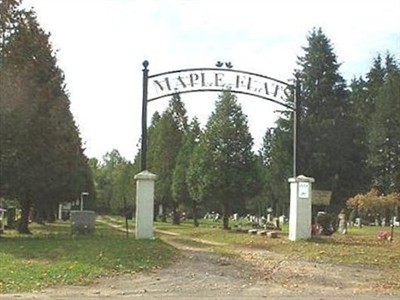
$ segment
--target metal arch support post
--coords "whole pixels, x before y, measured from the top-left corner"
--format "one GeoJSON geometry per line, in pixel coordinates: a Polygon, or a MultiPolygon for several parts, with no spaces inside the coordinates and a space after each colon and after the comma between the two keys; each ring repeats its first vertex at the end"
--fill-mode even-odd
{"type": "Polygon", "coordinates": [[[300,74],[296,72],[295,77],[296,77],[295,82],[294,101],[293,122],[293,178],[296,178],[298,171],[298,148],[300,120],[300,116],[301,98],[300,93],[301,95],[300,77],[299,79],[300,74]]]}
{"type": "Polygon", "coordinates": [[[142,127],[141,148],[141,171],[143,171],[147,169],[147,120],[148,88],[148,75],[149,71],[147,67],[148,67],[149,63],[146,59],[143,63],[144,68],[143,71],[143,88],[142,109],[142,127]]]}

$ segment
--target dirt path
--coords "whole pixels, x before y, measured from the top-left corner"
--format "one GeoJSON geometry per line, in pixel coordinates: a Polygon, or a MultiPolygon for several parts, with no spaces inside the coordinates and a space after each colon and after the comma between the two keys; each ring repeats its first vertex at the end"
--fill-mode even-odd
{"type": "Polygon", "coordinates": [[[205,247],[197,248],[178,243],[176,239],[165,236],[164,239],[180,250],[182,254],[179,259],[167,268],[149,272],[100,279],[89,286],[64,286],[46,289],[40,292],[35,293],[0,295],[0,299],[154,299],[213,299],[217,300],[248,299],[273,299],[277,300],[290,299],[309,299],[313,300],[346,299],[374,300],[379,299],[400,299],[400,290],[380,289],[376,287],[375,282],[384,276],[381,271],[375,269],[357,268],[324,263],[316,263],[305,261],[300,259],[290,260],[283,255],[262,250],[234,249],[241,259],[221,256],[212,252],[212,247],[207,248],[207,243],[204,243],[205,247]]]}

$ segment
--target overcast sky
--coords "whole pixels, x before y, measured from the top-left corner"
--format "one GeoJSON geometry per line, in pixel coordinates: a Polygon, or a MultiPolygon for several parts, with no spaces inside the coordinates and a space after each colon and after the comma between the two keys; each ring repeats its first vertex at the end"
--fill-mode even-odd
{"type": "MultiPolygon", "coordinates": [[[[400,59],[400,0],[314,0],[215,1],[89,0],[24,0],[24,6],[33,7],[44,30],[51,33],[51,42],[57,53],[59,65],[64,72],[71,102],[71,109],[81,134],[87,156],[100,158],[107,152],[117,148],[126,159],[132,160],[137,152],[141,129],[142,61],[149,60],[150,74],[178,69],[201,67],[214,67],[217,60],[231,61],[236,69],[259,73],[285,81],[291,80],[296,64],[296,57],[303,54],[302,47],[307,45],[306,36],[313,27],[320,27],[331,41],[341,67],[340,72],[348,82],[355,76],[364,76],[376,55],[388,51],[400,59]]],[[[280,107],[272,103],[257,98],[238,95],[238,99],[249,118],[249,124],[257,149],[267,128],[273,125],[280,107]]],[[[191,117],[197,116],[204,126],[218,96],[213,92],[181,95],[191,117]]],[[[149,103],[149,119],[155,110],[163,111],[170,99],[164,99],[149,103]]]]}

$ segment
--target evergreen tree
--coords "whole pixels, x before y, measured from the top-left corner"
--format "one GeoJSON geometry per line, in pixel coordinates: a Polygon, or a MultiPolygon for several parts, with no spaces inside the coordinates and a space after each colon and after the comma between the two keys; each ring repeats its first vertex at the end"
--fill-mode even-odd
{"type": "MultiPolygon", "coordinates": [[[[38,213],[39,220],[54,220],[58,202],[74,200],[83,191],[93,190],[93,184],[90,170],[87,164],[87,160],[83,153],[80,137],[69,108],[69,103],[62,72],[57,66],[56,58],[53,53],[49,40],[49,36],[40,28],[33,11],[23,11],[12,5],[10,15],[18,15],[17,19],[1,25],[2,30],[10,30],[2,33],[2,62],[0,71],[1,83],[0,104],[1,108],[0,117],[0,130],[1,196],[17,198],[23,211],[19,228],[20,232],[28,233],[28,217],[31,206],[35,208],[38,213]]],[[[5,14],[4,9],[11,1],[1,2],[2,16],[5,14]]]]}
{"type": "Polygon", "coordinates": [[[358,131],[359,156],[363,162],[363,167],[359,171],[364,177],[360,186],[359,190],[353,193],[354,196],[357,192],[365,192],[369,190],[372,185],[380,188],[382,192],[388,193],[395,190],[398,185],[398,174],[397,169],[398,161],[396,161],[398,128],[399,111],[398,106],[398,78],[399,68],[398,64],[390,54],[387,54],[383,62],[382,57],[379,53],[379,55],[373,59],[371,70],[366,74],[366,79],[361,78],[352,80],[351,89],[351,102],[353,107],[354,119],[355,124],[358,131]]]}
{"type": "Polygon", "coordinates": [[[259,192],[257,189],[257,181],[261,179],[257,171],[256,158],[252,150],[253,140],[249,132],[246,115],[245,117],[240,106],[237,102],[236,97],[228,91],[224,91],[216,103],[216,107],[208,121],[205,132],[195,153],[195,160],[200,170],[198,173],[193,167],[191,173],[201,175],[201,179],[198,188],[201,199],[208,195],[212,201],[217,201],[221,204],[223,219],[223,228],[228,230],[229,218],[233,209],[239,209],[244,206],[245,200],[249,199],[259,192]]]}
{"type": "Polygon", "coordinates": [[[177,157],[183,140],[184,130],[187,126],[184,106],[181,102],[180,96],[176,93],[172,98],[166,111],[161,116],[153,130],[149,141],[151,157],[150,171],[157,175],[157,179],[155,189],[155,195],[156,203],[162,206],[163,213],[162,216],[162,221],[166,221],[166,208],[172,209],[173,217],[173,223],[178,225],[179,221],[177,211],[179,203],[173,199],[172,192],[172,179],[177,157]]]}
{"type": "MultiPolygon", "coordinates": [[[[150,170],[154,170],[154,167],[156,163],[157,158],[156,157],[156,151],[157,147],[156,146],[156,142],[158,138],[157,136],[158,132],[159,122],[161,118],[160,114],[156,111],[153,115],[151,119],[151,123],[149,127],[148,128],[147,151],[147,168],[150,170]]],[[[141,154],[140,150],[139,149],[138,157],[140,160],[141,154]]]]}
{"type": "Polygon", "coordinates": [[[183,203],[190,207],[191,207],[193,220],[196,227],[199,225],[197,220],[198,214],[197,209],[198,203],[198,199],[191,197],[188,187],[188,163],[190,163],[193,153],[194,149],[199,141],[201,132],[200,125],[197,119],[195,118],[186,130],[183,139],[182,146],[177,157],[176,164],[173,174],[172,189],[172,193],[173,199],[179,203],[183,203]]]}
{"type": "Polygon", "coordinates": [[[376,58],[373,59],[373,65],[369,72],[367,73],[366,78],[366,89],[367,93],[364,101],[364,114],[369,115],[375,112],[378,92],[384,83],[384,80],[386,72],[382,65],[383,65],[380,53],[376,58]]]}
{"type": "MultiPolygon", "coordinates": [[[[371,116],[368,128],[369,146],[368,164],[371,168],[373,175],[373,181],[374,185],[379,187],[384,193],[397,192],[400,190],[400,100],[400,68],[398,64],[390,54],[387,54],[385,61],[384,76],[378,77],[383,80],[380,85],[376,84],[370,75],[368,82],[370,97],[375,98],[375,109],[371,116]]],[[[377,60],[376,58],[373,68],[369,74],[379,68],[376,64],[377,60]]]]}
{"type": "Polygon", "coordinates": [[[353,193],[353,195],[360,192],[367,192],[370,188],[373,176],[373,169],[368,162],[369,151],[371,147],[370,138],[370,132],[373,126],[371,117],[374,113],[376,109],[377,99],[380,88],[384,83],[385,71],[382,65],[382,59],[380,54],[377,57],[373,59],[373,64],[370,71],[366,75],[366,81],[362,77],[353,80],[350,86],[351,91],[350,95],[350,99],[352,106],[354,124],[358,133],[356,142],[359,146],[358,151],[359,158],[363,163],[360,173],[364,175],[360,183],[359,189],[353,193]]]}
{"type": "Polygon", "coordinates": [[[353,140],[354,143],[353,160],[359,161],[358,170],[359,174],[358,181],[353,183],[353,190],[349,192],[350,196],[354,195],[360,192],[365,192],[370,189],[371,177],[371,173],[367,165],[367,160],[369,148],[368,143],[368,129],[370,120],[370,116],[374,108],[374,104],[369,98],[365,80],[361,77],[357,79],[353,79],[350,85],[350,98],[351,108],[354,130],[355,134],[353,140]]]}
{"type": "Polygon", "coordinates": [[[0,66],[3,65],[6,53],[5,49],[9,38],[15,31],[21,16],[20,13],[19,6],[21,2],[20,0],[0,0],[0,54],[1,52],[0,59],[0,66]]]}
{"type": "Polygon", "coordinates": [[[320,29],[313,29],[307,38],[308,46],[303,48],[306,53],[297,59],[301,68],[300,75],[303,84],[302,95],[302,104],[300,130],[301,137],[299,142],[300,170],[306,175],[314,177],[316,181],[316,189],[325,189],[333,191],[333,205],[342,205],[347,197],[351,195],[354,184],[359,181],[359,171],[362,163],[355,153],[358,151],[354,141],[357,132],[352,121],[351,109],[345,82],[339,72],[339,64],[330,41],[320,29]]]}
{"type": "Polygon", "coordinates": [[[287,213],[289,206],[289,187],[287,183],[287,179],[292,176],[292,146],[293,148],[292,120],[283,116],[276,121],[276,128],[272,128],[268,129],[263,139],[263,144],[260,151],[260,155],[264,169],[263,191],[262,194],[266,205],[272,209],[274,214],[279,215],[287,213]]]}

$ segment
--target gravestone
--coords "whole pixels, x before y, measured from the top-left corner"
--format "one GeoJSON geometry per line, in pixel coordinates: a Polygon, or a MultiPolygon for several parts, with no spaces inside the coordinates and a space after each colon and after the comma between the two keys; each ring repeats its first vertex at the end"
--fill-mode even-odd
{"type": "Polygon", "coordinates": [[[97,215],[94,211],[78,211],[74,210],[70,212],[71,228],[71,230],[73,235],[78,234],[90,234],[94,232],[95,228],[95,223],[97,215]]]}

